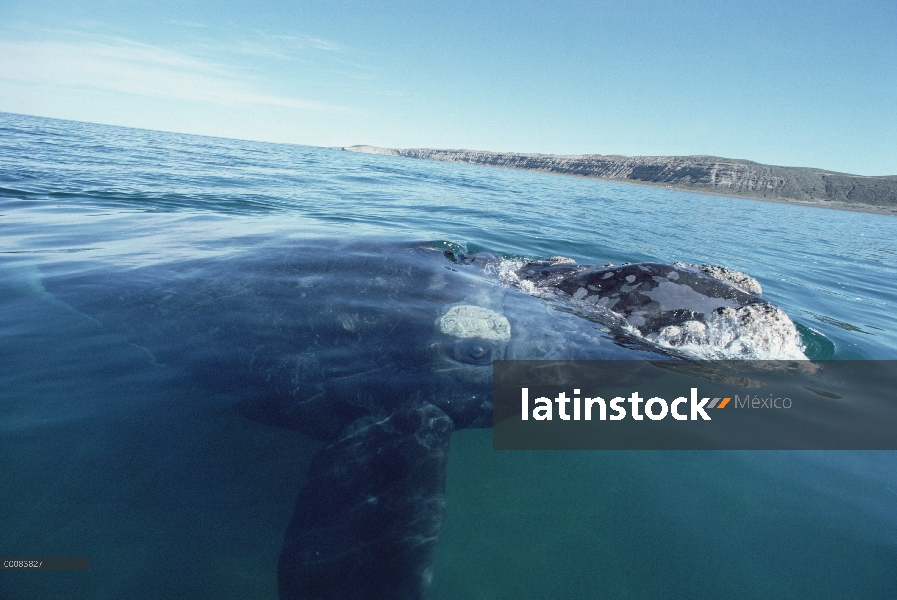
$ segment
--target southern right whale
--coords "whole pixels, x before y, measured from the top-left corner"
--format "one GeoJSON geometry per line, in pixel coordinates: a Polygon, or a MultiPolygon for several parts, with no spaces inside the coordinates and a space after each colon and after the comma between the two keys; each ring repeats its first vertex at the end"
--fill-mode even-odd
{"type": "Polygon", "coordinates": [[[700,324],[704,327],[703,341],[712,344],[716,319],[734,327],[733,337],[719,351],[776,351],[743,332],[763,325],[762,314],[785,315],[769,303],[694,269],[656,263],[611,268],[577,265],[569,261],[513,261],[489,254],[443,253],[430,244],[351,244],[322,240],[209,260],[183,261],[133,268],[87,271],[45,277],[43,284],[55,297],[151,352],[158,362],[182,369],[187,376],[237,399],[235,407],[252,420],[301,431],[322,441],[285,533],[277,567],[281,600],[344,599],[421,599],[428,589],[444,508],[445,474],[452,431],[491,425],[491,364],[499,359],[659,359],[687,352],[700,324]],[[626,348],[612,342],[629,335],[626,348]]]}

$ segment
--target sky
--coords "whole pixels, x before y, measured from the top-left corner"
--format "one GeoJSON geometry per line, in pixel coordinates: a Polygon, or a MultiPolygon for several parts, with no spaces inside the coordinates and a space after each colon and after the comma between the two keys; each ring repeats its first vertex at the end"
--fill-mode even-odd
{"type": "Polygon", "coordinates": [[[713,155],[779,165],[814,167],[863,175],[897,175],[897,1],[814,2],[769,0],[723,2],[573,1],[533,2],[328,1],[4,0],[0,5],[0,111],[178,132],[320,146],[433,147],[564,154],[713,155]]]}

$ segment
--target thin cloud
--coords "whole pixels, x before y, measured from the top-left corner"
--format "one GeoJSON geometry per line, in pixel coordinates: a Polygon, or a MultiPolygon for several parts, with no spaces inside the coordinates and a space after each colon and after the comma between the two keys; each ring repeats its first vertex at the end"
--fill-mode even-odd
{"type": "MultiPolygon", "coordinates": [[[[333,53],[339,53],[345,50],[344,46],[319,38],[301,35],[283,35],[269,34],[258,31],[251,31],[249,37],[250,39],[243,38],[236,42],[236,51],[250,55],[290,60],[294,60],[303,56],[307,56],[309,50],[318,50],[333,53]]],[[[223,50],[231,49],[224,46],[223,50]]]]}
{"type": "Polygon", "coordinates": [[[324,39],[308,36],[275,36],[286,41],[306,47],[309,46],[319,50],[334,52],[342,51],[343,47],[340,45],[324,39]]]}
{"type": "Polygon", "coordinates": [[[282,46],[298,50],[303,50],[311,48],[331,52],[339,52],[344,50],[343,46],[324,39],[310,36],[293,34],[289,35],[277,34],[268,34],[261,32],[256,33],[264,38],[282,46]]]}
{"type": "Polygon", "coordinates": [[[349,109],[315,101],[262,93],[258,82],[227,65],[159,47],[121,38],[102,41],[44,41],[0,42],[0,78],[27,83],[97,89],[149,97],[196,101],[227,105],[243,104],[270,106],[309,111],[344,111],[349,109]]]}
{"type": "MultiPolygon", "coordinates": [[[[273,46],[245,40],[241,40],[236,42],[233,47],[238,53],[254,57],[273,58],[283,60],[293,60],[296,58],[291,54],[273,46]]],[[[232,46],[221,48],[226,51],[232,51],[232,46]]]]}
{"type": "Polygon", "coordinates": [[[170,22],[175,25],[180,26],[194,28],[206,29],[210,27],[205,24],[196,22],[188,21],[183,21],[171,20],[170,22]]]}

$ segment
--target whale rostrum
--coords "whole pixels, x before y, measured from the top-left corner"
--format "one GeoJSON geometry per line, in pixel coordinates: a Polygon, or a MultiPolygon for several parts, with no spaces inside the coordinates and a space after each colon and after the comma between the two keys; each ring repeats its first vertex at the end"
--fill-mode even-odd
{"type": "Polygon", "coordinates": [[[760,297],[761,286],[755,279],[744,273],[718,266],[706,265],[647,263],[596,266],[580,265],[569,259],[557,257],[542,261],[524,261],[504,259],[490,253],[451,255],[454,260],[496,272],[503,281],[521,291],[553,302],[556,306],[611,328],[615,334],[677,356],[710,359],[806,359],[800,334],[786,313],[760,297]]]}

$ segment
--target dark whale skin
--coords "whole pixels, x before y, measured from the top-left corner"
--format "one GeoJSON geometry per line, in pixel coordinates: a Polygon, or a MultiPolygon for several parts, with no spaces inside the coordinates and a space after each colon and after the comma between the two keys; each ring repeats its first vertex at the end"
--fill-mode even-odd
{"type": "Polygon", "coordinates": [[[431,581],[435,550],[445,510],[445,475],[452,431],[492,425],[492,361],[504,359],[556,359],[665,358],[646,345],[634,351],[611,343],[592,323],[604,298],[619,317],[639,322],[645,331],[701,318],[715,306],[763,306],[764,301],[694,270],[656,263],[609,268],[537,260],[518,267],[519,290],[502,284],[489,269],[502,259],[489,253],[455,256],[425,244],[347,244],[325,240],[214,261],[184,261],[127,269],[79,272],[45,277],[43,284],[56,298],[150,351],[159,363],[174,366],[207,387],[236,398],[234,407],[247,417],[269,425],[297,430],[322,441],[285,533],[277,567],[281,600],[422,599],[431,581]],[[510,340],[449,335],[437,325],[450,306],[485,306],[510,319],[510,340]],[[559,301],[568,313],[545,309],[544,303],[530,294],[559,301]],[[657,296],[656,290],[682,292],[657,296]]]}

